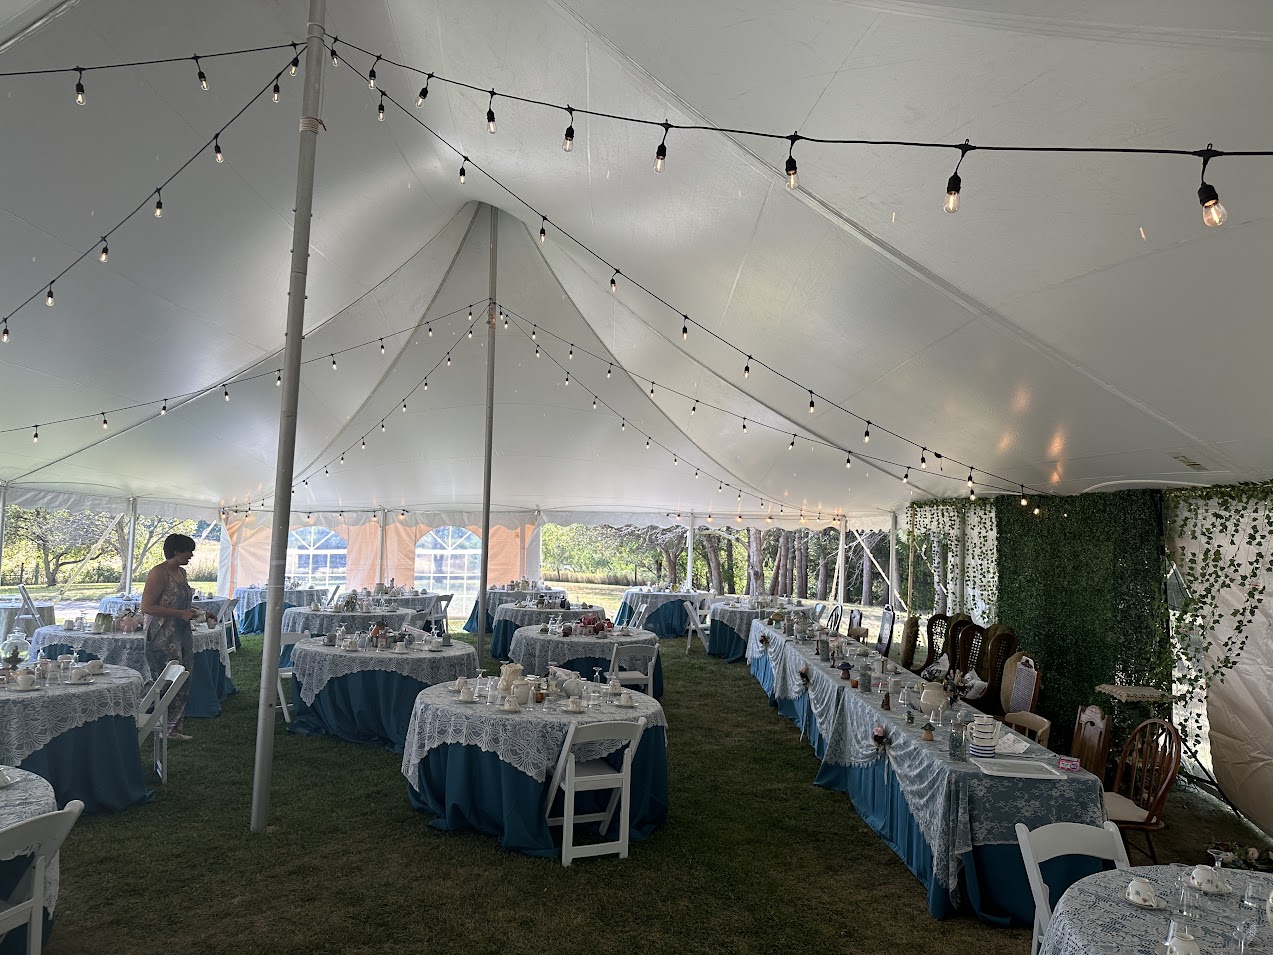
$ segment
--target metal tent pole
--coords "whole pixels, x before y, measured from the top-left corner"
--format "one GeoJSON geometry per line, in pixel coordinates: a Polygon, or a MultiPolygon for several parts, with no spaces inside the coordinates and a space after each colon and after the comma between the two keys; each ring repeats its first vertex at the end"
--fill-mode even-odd
{"type": "Polygon", "coordinates": [[[123,593],[128,594],[132,592],[132,588],[134,573],[134,561],[136,534],[137,512],[137,499],[134,497],[129,499],[129,522],[127,530],[127,552],[124,556],[124,570],[123,593]]]}
{"type": "Polygon", "coordinates": [[[838,581],[837,592],[837,603],[842,605],[845,601],[846,583],[845,565],[846,553],[846,530],[847,518],[843,515],[840,520],[837,560],[837,577],[838,581]]]}
{"type": "Polygon", "coordinates": [[[297,174],[276,469],[265,631],[261,670],[251,812],[251,831],[264,832],[268,823],[276,705],[276,687],[283,608],[283,594],[290,519],[303,334],[311,224],[316,147],[322,89],[323,45],[326,0],[309,0],[303,102],[300,123],[297,174]]]}
{"type": "Polygon", "coordinates": [[[496,306],[497,282],[497,243],[498,211],[493,205],[490,209],[490,233],[489,300],[487,312],[487,335],[486,339],[487,359],[483,487],[481,567],[478,600],[478,636],[477,645],[478,667],[484,669],[487,638],[487,598],[490,548],[492,461],[495,371],[496,306]]]}
{"type": "Polygon", "coordinates": [[[387,510],[382,508],[380,512],[379,529],[380,527],[379,540],[379,569],[378,582],[385,583],[386,569],[386,540],[387,510]]]}
{"type": "Polygon", "coordinates": [[[692,511],[689,516],[689,521],[687,525],[687,567],[686,584],[692,586],[693,578],[694,550],[694,532],[695,516],[692,511]]]}
{"type": "Polygon", "coordinates": [[[898,519],[896,511],[890,513],[891,520],[889,542],[890,546],[889,557],[889,602],[896,610],[900,602],[897,551],[898,529],[898,519]]]}
{"type": "MultiPolygon", "coordinates": [[[[0,571],[2,571],[3,553],[5,538],[7,507],[7,501],[9,485],[6,483],[0,485],[0,571]]],[[[0,573],[0,579],[2,579],[2,573],[0,573]]]]}

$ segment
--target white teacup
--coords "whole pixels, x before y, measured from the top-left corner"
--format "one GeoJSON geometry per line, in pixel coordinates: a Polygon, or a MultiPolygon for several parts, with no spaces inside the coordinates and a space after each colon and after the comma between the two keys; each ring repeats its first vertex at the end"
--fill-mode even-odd
{"type": "Polygon", "coordinates": [[[1125,891],[1125,897],[1134,904],[1145,906],[1156,906],[1158,902],[1156,894],[1151,884],[1145,878],[1135,878],[1130,881],[1125,891]]]}
{"type": "Polygon", "coordinates": [[[104,663],[101,659],[95,659],[87,662],[86,667],[91,674],[99,674],[103,671],[104,663]]]}
{"type": "Polygon", "coordinates": [[[584,709],[582,698],[578,697],[571,697],[566,706],[567,711],[574,713],[581,713],[584,709]]]}
{"type": "Polygon", "coordinates": [[[441,650],[443,647],[443,641],[440,637],[436,637],[432,639],[430,646],[434,650],[441,650]]]}
{"type": "Polygon", "coordinates": [[[74,620],[72,619],[68,619],[64,621],[63,628],[66,631],[73,631],[75,627],[74,620]]]}
{"type": "Polygon", "coordinates": [[[91,632],[94,634],[102,634],[102,624],[94,623],[91,628],[91,632]]]}
{"type": "Polygon", "coordinates": [[[70,672],[70,678],[72,683],[82,683],[87,681],[90,677],[89,671],[84,667],[73,667],[70,672]]]}
{"type": "Polygon", "coordinates": [[[630,706],[634,705],[634,699],[630,691],[625,690],[621,695],[620,700],[621,704],[625,706],[630,706]]]}
{"type": "Polygon", "coordinates": [[[508,712],[520,712],[520,707],[515,697],[509,696],[501,708],[508,712]]]}
{"type": "Polygon", "coordinates": [[[468,679],[464,676],[459,676],[456,680],[454,685],[457,690],[464,690],[468,685],[468,679]]]}
{"type": "Polygon", "coordinates": [[[1208,892],[1222,892],[1226,887],[1216,870],[1212,866],[1200,865],[1195,867],[1192,873],[1192,882],[1198,888],[1208,892]]]}
{"type": "Polygon", "coordinates": [[[1200,947],[1193,935],[1186,931],[1174,935],[1165,948],[1170,955],[1200,955],[1200,947]]]}
{"type": "Polygon", "coordinates": [[[460,689],[460,699],[465,702],[473,702],[475,697],[473,689],[471,686],[465,685],[460,689]]]}
{"type": "Polygon", "coordinates": [[[35,676],[33,672],[29,670],[20,670],[16,676],[16,683],[19,688],[24,689],[32,689],[35,685],[35,676]]]}

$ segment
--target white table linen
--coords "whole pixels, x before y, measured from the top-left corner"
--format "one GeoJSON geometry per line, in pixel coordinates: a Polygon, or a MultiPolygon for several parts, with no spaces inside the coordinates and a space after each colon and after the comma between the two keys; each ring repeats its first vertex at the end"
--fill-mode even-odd
{"type": "MultiPolygon", "coordinates": [[[[58,807],[52,785],[40,776],[12,766],[4,766],[4,772],[8,777],[17,781],[4,789],[0,789],[0,828],[15,825],[40,815],[57,811],[58,807]]],[[[44,890],[44,907],[50,915],[55,911],[60,885],[60,853],[54,855],[45,867],[44,890]]],[[[0,863],[31,853],[31,847],[20,847],[19,851],[9,854],[0,854],[0,863]]]]}
{"type": "Polygon", "coordinates": [[[141,695],[142,675],[133,668],[108,665],[87,684],[58,684],[23,692],[10,683],[0,690],[0,763],[16,765],[59,735],[107,716],[136,717],[141,695]]]}
{"type": "MultiPolygon", "coordinates": [[[[5,602],[0,604],[0,641],[6,638],[14,628],[18,617],[25,611],[21,603],[5,602]]],[[[35,606],[42,625],[51,625],[55,623],[54,610],[55,606],[54,602],[36,601],[35,606]]],[[[39,625],[32,626],[29,621],[25,623],[25,631],[28,639],[39,625]]]]}
{"type": "Polygon", "coordinates": [[[145,636],[140,632],[132,634],[93,634],[87,631],[68,631],[61,627],[41,627],[32,638],[29,656],[32,660],[42,655],[43,647],[50,645],[64,644],[92,654],[108,664],[128,667],[139,672],[147,684],[153,680],[145,655],[146,643],[145,636]]]}
{"type": "Polygon", "coordinates": [[[349,651],[339,647],[328,647],[318,637],[294,645],[291,664],[301,687],[301,696],[307,705],[313,705],[316,698],[330,680],[353,673],[374,670],[399,673],[413,678],[426,686],[455,680],[458,676],[475,677],[477,670],[477,656],[474,647],[460,641],[437,651],[414,649],[405,652],[365,650],[349,651]]]}
{"type": "MultiPolygon", "coordinates": [[[[631,630],[626,634],[610,630],[602,637],[584,635],[567,637],[540,632],[539,627],[520,627],[513,636],[510,649],[510,659],[523,665],[527,673],[546,675],[549,662],[554,662],[568,670],[570,660],[582,658],[611,658],[615,647],[625,645],[645,645],[656,646],[660,643],[657,634],[644,630],[631,630]]],[[[587,678],[591,674],[581,674],[587,678]]]]}

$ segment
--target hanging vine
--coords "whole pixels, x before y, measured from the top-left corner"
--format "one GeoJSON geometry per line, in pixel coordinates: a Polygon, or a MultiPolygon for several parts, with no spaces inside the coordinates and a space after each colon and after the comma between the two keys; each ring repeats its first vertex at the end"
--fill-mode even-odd
{"type": "Polygon", "coordinates": [[[1175,567],[1181,578],[1183,592],[1172,630],[1173,650],[1177,659],[1176,692],[1180,730],[1194,747],[1200,746],[1206,731],[1205,702],[1208,690],[1239,664],[1273,574],[1273,547],[1269,546],[1273,525],[1273,483],[1216,486],[1202,489],[1174,490],[1166,492],[1166,511],[1175,567]]]}
{"type": "Polygon", "coordinates": [[[998,608],[998,567],[996,533],[996,516],[992,500],[970,501],[960,498],[920,502],[910,504],[908,518],[915,534],[926,534],[940,546],[952,597],[948,607],[948,613],[969,613],[973,618],[988,624],[995,621],[998,608]],[[963,537],[962,568],[960,558],[960,541],[963,537]],[[954,585],[962,577],[963,588],[954,585]]]}

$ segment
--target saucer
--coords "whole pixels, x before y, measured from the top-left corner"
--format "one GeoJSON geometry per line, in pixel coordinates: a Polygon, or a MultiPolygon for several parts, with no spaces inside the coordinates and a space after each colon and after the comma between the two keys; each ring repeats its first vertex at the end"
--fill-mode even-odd
{"type": "Polygon", "coordinates": [[[38,685],[34,685],[30,687],[22,687],[14,684],[9,687],[15,692],[23,693],[26,692],[35,692],[45,688],[38,685]]]}
{"type": "Polygon", "coordinates": [[[457,697],[457,702],[463,704],[474,704],[480,702],[476,697],[472,699],[465,699],[461,697],[457,697]]]}
{"type": "Polygon", "coordinates": [[[563,705],[561,708],[563,712],[575,715],[581,715],[585,713],[587,708],[582,706],[577,709],[574,709],[568,706],[563,705]]]}
{"type": "Polygon", "coordinates": [[[614,705],[621,708],[636,708],[637,704],[636,704],[635,700],[630,703],[624,703],[620,700],[614,702],[614,705]]]}
{"type": "Polygon", "coordinates": [[[1159,910],[1168,908],[1167,904],[1160,900],[1154,903],[1144,903],[1134,901],[1124,895],[1124,900],[1138,908],[1146,910],[1159,910]]]}
{"type": "Polygon", "coordinates": [[[61,685],[77,686],[89,684],[92,684],[96,681],[91,677],[81,680],[68,680],[61,685]]]}
{"type": "Polygon", "coordinates": [[[501,712],[512,714],[522,712],[522,709],[520,707],[513,709],[503,705],[498,707],[501,712]]]}
{"type": "Polygon", "coordinates": [[[429,652],[440,652],[445,648],[441,646],[435,647],[431,646],[427,647],[429,652]]]}
{"type": "Polygon", "coordinates": [[[1206,888],[1198,884],[1190,877],[1188,885],[1207,895],[1227,895],[1234,891],[1232,886],[1224,885],[1220,888],[1216,889],[1212,889],[1206,888]]]}

